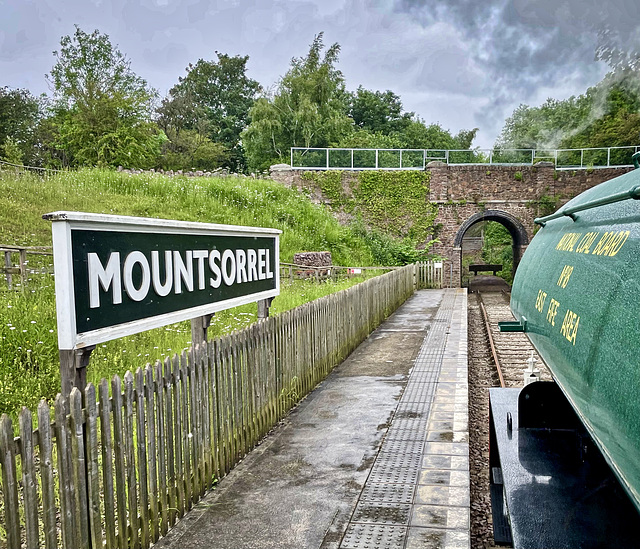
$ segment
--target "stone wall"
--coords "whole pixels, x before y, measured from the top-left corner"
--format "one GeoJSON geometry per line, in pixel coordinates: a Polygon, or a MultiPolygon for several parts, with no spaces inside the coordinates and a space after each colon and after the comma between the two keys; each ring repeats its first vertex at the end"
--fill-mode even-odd
{"type": "Polygon", "coordinates": [[[531,166],[449,165],[438,162],[431,162],[427,169],[431,172],[430,189],[430,200],[435,202],[444,201],[457,201],[464,200],[476,202],[485,202],[491,200],[519,200],[526,198],[530,200],[552,192],[554,185],[554,167],[550,164],[531,166]]]}
{"type": "Polygon", "coordinates": [[[484,202],[492,200],[531,200],[546,196],[558,196],[564,199],[569,199],[594,186],[632,170],[634,168],[609,168],[586,170],[556,170],[551,163],[541,162],[533,166],[447,165],[438,161],[429,164],[427,169],[431,171],[431,184],[430,201],[454,201],[467,200],[484,202]]]}
{"type": "MultiPolygon", "coordinates": [[[[315,181],[311,178],[303,178],[305,171],[292,169],[286,164],[271,166],[270,175],[273,180],[282,184],[286,187],[296,189],[305,192],[315,204],[331,204],[331,199],[323,194],[315,181]]],[[[342,186],[345,196],[353,196],[353,184],[357,182],[358,172],[352,171],[346,171],[342,173],[342,186]]]]}
{"type": "Polygon", "coordinates": [[[556,176],[553,189],[556,194],[568,198],[574,197],[588,189],[633,170],[635,168],[599,168],[601,169],[583,170],[562,170],[556,171],[556,176]]]}
{"type": "MultiPolygon", "coordinates": [[[[462,225],[485,212],[504,212],[506,225],[511,224],[510,231],[516,226],[523,233],[521,243],[513,248],[516,259],[523,252],[534,233],[535,228],[534,219],[545,212],[538,211],[535,201],[543,197],[556,198],[560,205],[589,188],[628,172],[632,168],[616,168],[556,171],[553,163],[541,162],[533,166],[461,165],[448,165],[441,162],[432,162],[426,167],[430,174],[430,185],[429,196],[425,198],[425,207],[428,202],[438,204],[438,213],[435,220],[436,236],[441,242],[434,245],[432,250],[446,258],[445,279],[449,285],[459,286],[461,278],[461,249],[454,246],[454,241],[462,225]]],[[[312,179],[303,179],[301,170],[293,170],[285,164],[272,168],[271,177],[285,186],[304,190],[315,202],[331,204],[312,179]]],[[[357,178],[357,172],[344,172],[341,179],[346,193],[357,178]]]]}

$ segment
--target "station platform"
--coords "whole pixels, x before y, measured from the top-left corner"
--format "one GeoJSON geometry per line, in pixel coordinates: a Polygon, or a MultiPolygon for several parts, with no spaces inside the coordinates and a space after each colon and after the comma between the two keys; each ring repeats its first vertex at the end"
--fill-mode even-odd
{"type": "Polygon", "coordinates": [[[417,291],[288,415],[286,419],[167,534],[154,546],[158,548],[283,549],[317,548],[322,549],[468,549],[470,545],[469,524],[468,392],[467,379],[467,296],[465,288],[417,291]]]}

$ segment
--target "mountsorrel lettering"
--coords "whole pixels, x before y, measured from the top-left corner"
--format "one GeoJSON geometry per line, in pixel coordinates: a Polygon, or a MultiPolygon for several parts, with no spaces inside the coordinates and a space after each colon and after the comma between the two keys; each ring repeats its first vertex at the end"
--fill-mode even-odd
{"type": "Polygon", "coordinates": [[[271,251],[267,248],[250,249],[224,250],[221,255],[220,250],[189,250],[182,252],[175,250],[164,250],[161,256],[158,250],[150,251],[150,258],[141,251],[132,251],[121,261],[121,252],[112,252],[104,266],[96,252],[87,253],[89,296],[89,308],[99,308],[101,303],[101,293],[107,293],[110,297],[111,303],[115,305],[123,303],[123,290],[130,299],[137,302],[145,300],[151,290],[159,297],[165,297],[171,293],[177,294],[205,290],[208,284],[211,288],[219,288],[223,283],[227,286],[274,278],[273,266],[270,260],[271,251]],[[139,271],[138,282],[134,282],[134,271],[139,271]]]}

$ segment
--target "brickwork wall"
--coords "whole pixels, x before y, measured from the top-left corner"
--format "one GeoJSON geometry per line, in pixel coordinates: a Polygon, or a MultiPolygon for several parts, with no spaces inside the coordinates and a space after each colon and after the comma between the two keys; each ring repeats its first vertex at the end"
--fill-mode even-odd
{"type": "MultiPolygon", "coordinates": [[[[289,168],[272,169],[270,173],[271,177],[274,181],[282,183],[285,187],[303,190],[311,199],[314,203],[321,204],[330,204],[331,200],[328,197],[324,196],[315,181],[311,179],[306,179],[301,176],[306,172],[302,170],[293,170],[289,168]]],[[[358,172],[346,171],[342,173],[342,184],[343,190],[346,196],[352,196],[352,191],[354,184],[357,180],[358,172]]]]}
{"type": "Polygon", "coordinates": [[[633,170],[633,168],[601,168],[603,169],[585,170],[574,170],[576,171],[565,170],[557,171],[553,189],[555,193],[568,198],[574,197],[590,188],[628,172],[633,170]]]}
{"type": "MultiPolygon", "coordinates": [[[[445,268],[445,281],[456,287],[460,282],[461,256],[460,249],[454,247],[454,240],[462,224],[474,215],[486,210],[498,210],[512,215],[523,225],[529,239],[533,237],[535,225],[533,220],[541,214],[531,202],[543,196],[559,196],[562,203],[596,185],[628,172],[632,168],[612,168],[588,170],[556,171],[552,163],[541,163],[531,166],[461,165],[454,166],[432,161],[426,169],[431,172],[428,201],[438,203],[439,211],[435,221],[439,242],[431,250],[448,259],[445,268]]],[[[330,203],[313,181],[301,178],[303,171],[282,167],[271,172],[271,177],[288,187],[303,189],[318,203],[330,203]]],[[[357,178],[357,172],[343,172],[343,187],[347,193],[357,178]]],[[[519,251],[524,252],[525,245],[519,251]]]]}
{"type": "Polygon", "coordinates": [[[520,200],[525,198],[530,200],[551,192],[554,186],[554,170],[552,165],[546,166],[500,166],[478,165],[451,166],[439,163],[431,163],[427,168],[431,171],[430,190],[430,201],[449,201],[470,200],[475,202],[493,200],[520,200]]]}

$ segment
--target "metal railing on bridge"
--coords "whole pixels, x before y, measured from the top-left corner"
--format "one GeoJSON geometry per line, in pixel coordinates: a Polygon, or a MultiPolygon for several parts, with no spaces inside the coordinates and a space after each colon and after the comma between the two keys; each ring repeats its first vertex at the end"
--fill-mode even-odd
{"type": "Polygon", "coordinates": [[[613,167],[633,167],[632,155],[640,149],[640,145],[634,146],[570,149],[484,149],[462,150],[427,149],[367,149],[345,148],[315,148],[291,147],[291,164],[292,169],[322,170],[424,170],[429,162],[440,161],[450,165],[503,165],[526,166],[541,162],[552,162],[558,170],[595,169],[613,167]]]}

